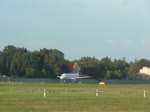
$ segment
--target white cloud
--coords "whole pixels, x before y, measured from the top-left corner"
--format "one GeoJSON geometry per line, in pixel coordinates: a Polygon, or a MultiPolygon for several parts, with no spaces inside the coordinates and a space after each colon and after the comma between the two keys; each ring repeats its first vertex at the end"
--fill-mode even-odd
{"type": "Polygon", "coordinates": [[[141,46],[146,49],[148,48],[149,50],[150,46],[150,39],[143,39],[141,42],[141,46]]]}
{"type": "Polygon", "coordinates": [[[134,43],[133,42],[132,40],[128,40],[122,39],[123,40],[119,39],[121,40],[113,39],[107,39],[109,40],[105,40],[105,43],[112,46],[130,46],[134,43]]]}

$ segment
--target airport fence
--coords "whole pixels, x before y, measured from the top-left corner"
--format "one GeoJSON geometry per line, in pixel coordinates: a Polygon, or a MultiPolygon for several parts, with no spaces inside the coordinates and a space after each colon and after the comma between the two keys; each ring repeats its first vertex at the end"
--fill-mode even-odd
{"type": "MultiPolygon", "coordinates": [[[[22,83],[20,82],[25,83],[60,83],[60,80],[58,79],[41,78],[19,78],[5,77],[0,77],[0,82],[15,82],[22,83]]],[[[150,84],[150,80],[105,80],[103,81],[107,84],[150,84]]],[[[100,83],[99,82],[98,80],[92,79],[82,79],[78,81],[81,83],[96,84],[100,83]]]]}

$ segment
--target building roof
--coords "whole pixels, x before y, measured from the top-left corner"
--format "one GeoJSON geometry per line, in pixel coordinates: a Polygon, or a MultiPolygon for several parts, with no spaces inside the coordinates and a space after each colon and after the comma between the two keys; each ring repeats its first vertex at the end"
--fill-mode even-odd
{"type": "Polygon", "coordinates": [[[146,67],[143,67],[143,68],[139,70],[139,75],[149,75],[150,77],[150,68],[146,67]]]}

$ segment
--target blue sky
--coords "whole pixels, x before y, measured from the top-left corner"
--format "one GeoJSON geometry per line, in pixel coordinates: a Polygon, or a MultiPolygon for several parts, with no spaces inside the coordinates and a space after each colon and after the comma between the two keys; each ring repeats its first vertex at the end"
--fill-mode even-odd
{"type": "Polygon", "coordinates": [[[70,60],[79,59],[85,56],[95,57],[99,59],[103,58],[107,56],[113,59],[121,59],[125,56],[128,61],[134,61],[135,58],[139,59],[143,58],[150,59],[150,51],[149,53],[150,45],[150,0],[0,0],[0,50],[2,51],[5,46],[9,45],[13,45],[17,47],[24,47],[31,51],[36,50],[43,48],[52,49],[57,49],[61,51],[65,54],[65,58],[70,60]]]}

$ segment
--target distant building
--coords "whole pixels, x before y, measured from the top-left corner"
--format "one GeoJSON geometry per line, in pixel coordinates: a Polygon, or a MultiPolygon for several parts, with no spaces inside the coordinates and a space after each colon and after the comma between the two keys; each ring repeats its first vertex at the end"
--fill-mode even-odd
{"type": "Polygon", "coordinates": [[[137,79],[150,80],[150,68],[146,67],[143,67],[143,68],[139,70],[139,72],[137,76],[137,79]]]}

